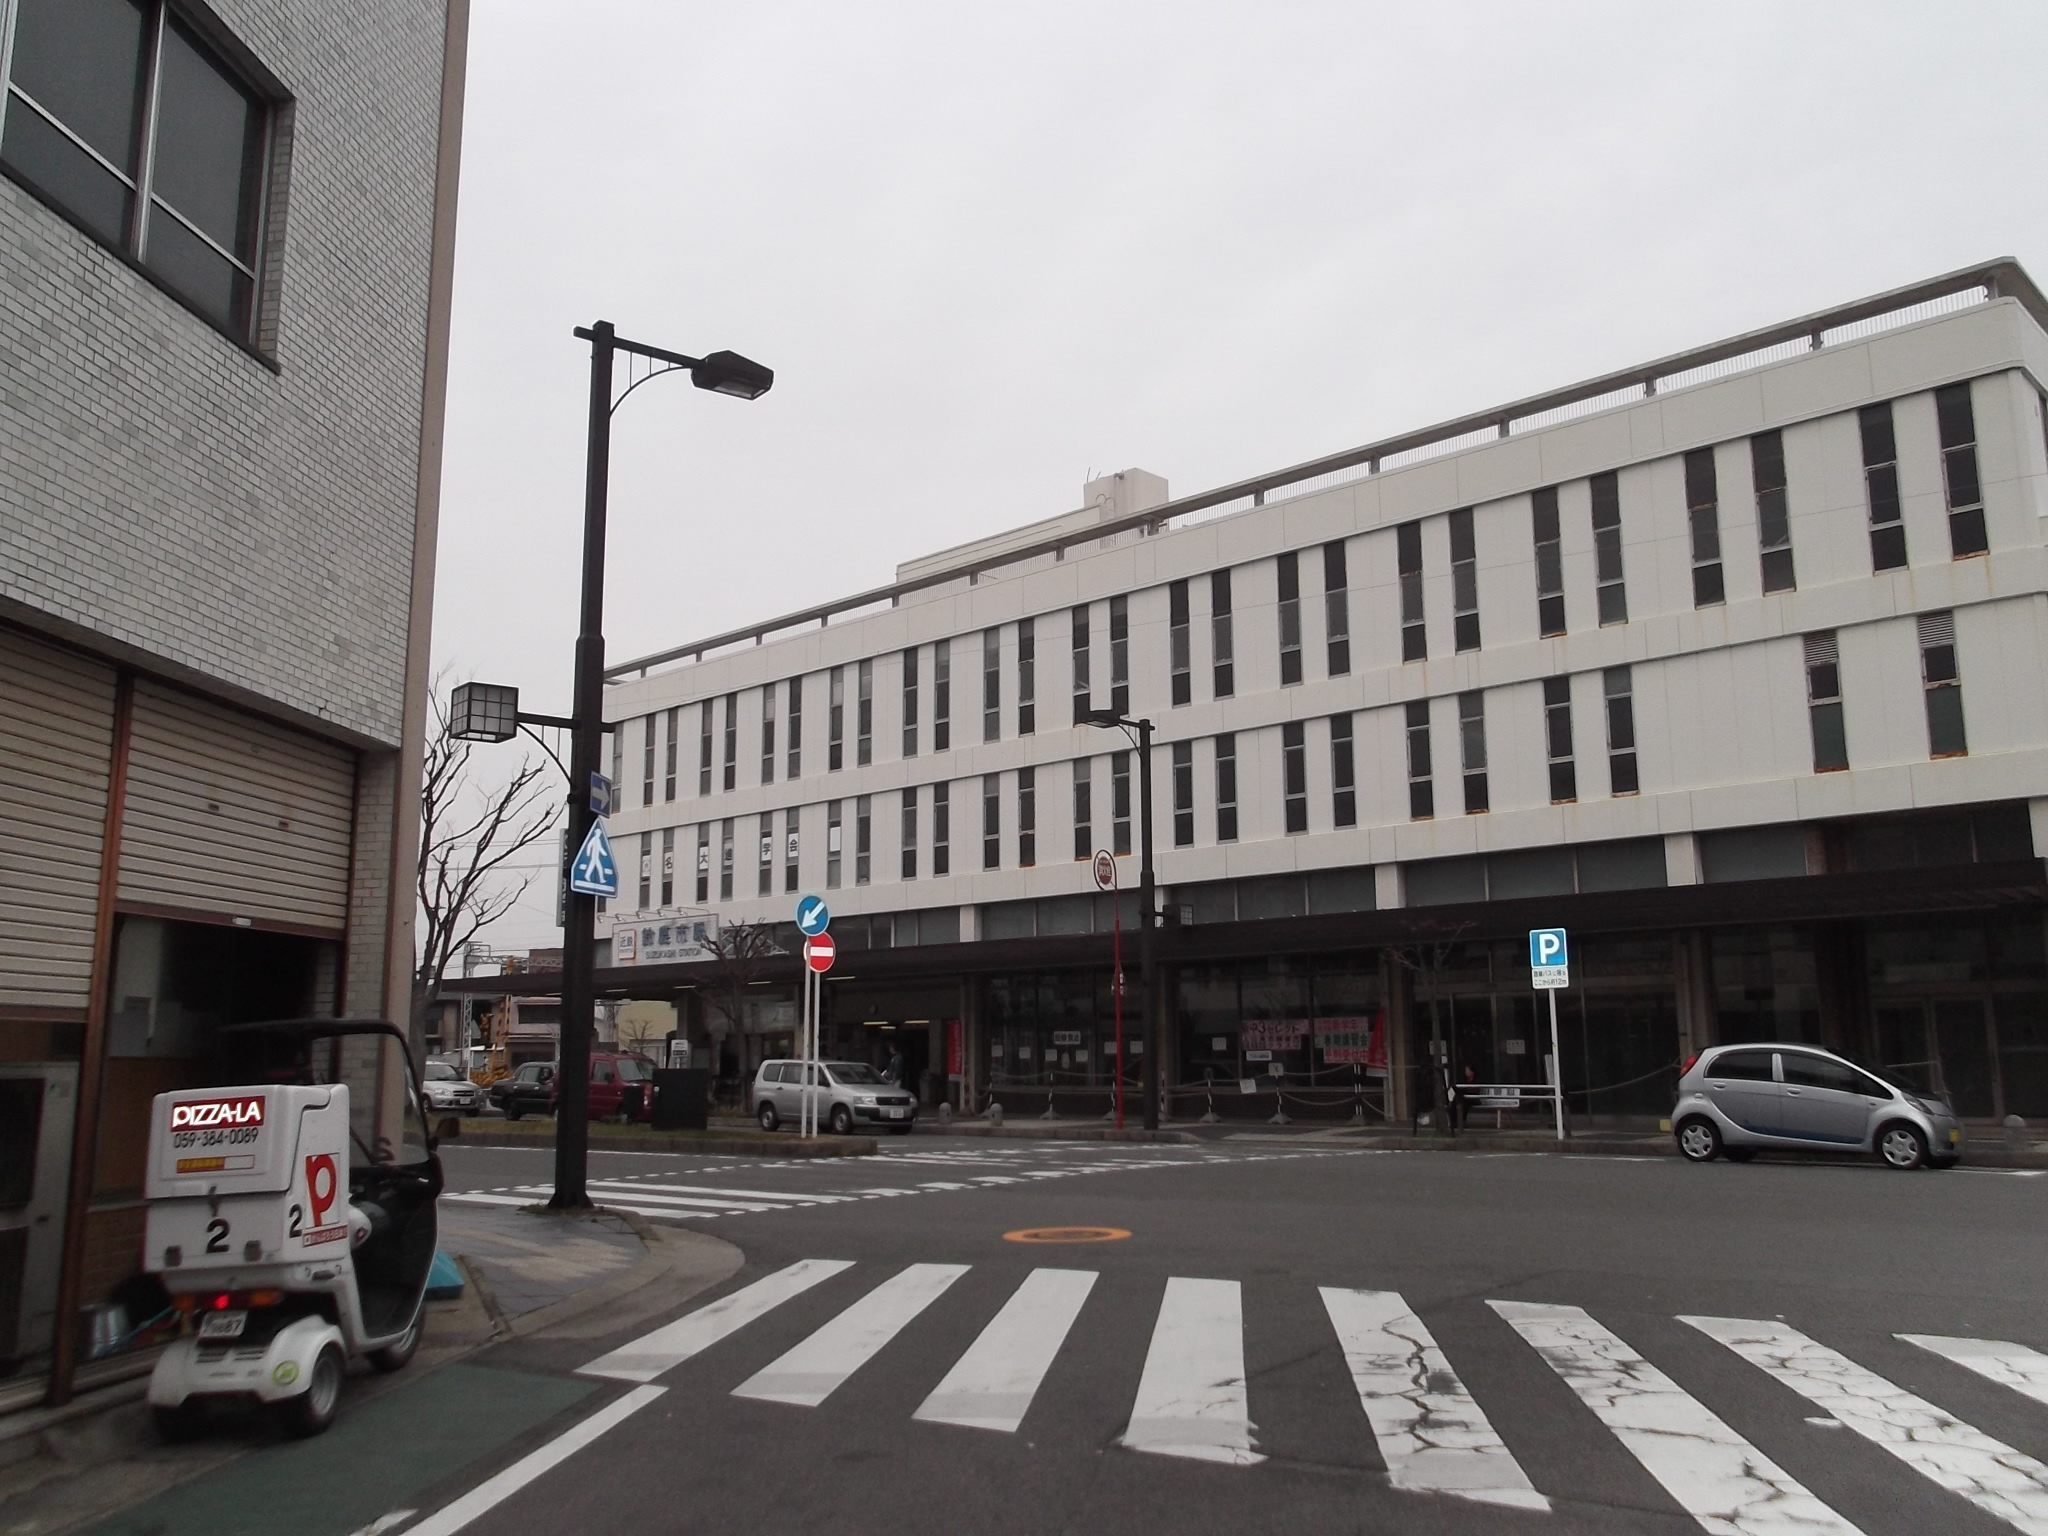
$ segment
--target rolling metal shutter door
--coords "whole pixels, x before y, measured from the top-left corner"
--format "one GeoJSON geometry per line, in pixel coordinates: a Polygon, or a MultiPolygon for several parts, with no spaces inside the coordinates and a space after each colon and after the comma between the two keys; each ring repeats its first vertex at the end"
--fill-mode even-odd
{"type": "Polygon", "coordinates": [[[114,669],[5,630],[0,630],[0,1004],[84,1010],[88,1003],[116,687],[114,669]]]}
{"type": "Polygon", "coordinates": [[[160,685],[137,681],[123,829],[119,895],[122,902],[235,916],[338,932],[346,922],[356,759],[349,750],[160,685]]]}

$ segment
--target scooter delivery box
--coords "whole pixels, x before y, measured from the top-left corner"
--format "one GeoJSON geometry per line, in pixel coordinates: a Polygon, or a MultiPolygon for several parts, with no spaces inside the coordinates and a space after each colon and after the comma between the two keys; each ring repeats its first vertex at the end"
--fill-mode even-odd
{"type": "Polygon", "coordinates": [[[179,1090],[155,1096],[147,1179],[146,1268],[160,1272],[168,1288],[181,1291],[180,1275],[192,1275],[193,1286],[213,1283],[208,1272],[346,1256],[349,1252],[348,1191],[350,1116],[348,1087],[343,1085],[267,1085],[179,1090]]]}

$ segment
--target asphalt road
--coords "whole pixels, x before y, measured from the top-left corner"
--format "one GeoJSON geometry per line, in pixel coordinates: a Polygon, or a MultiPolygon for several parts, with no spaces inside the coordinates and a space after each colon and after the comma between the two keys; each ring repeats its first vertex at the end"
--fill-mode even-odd
{"type": "MultiPolygon", "coordinates": [[[[875,1159],[821,1164],[598,1154],[592,1167],[611,1195],[739,1244],[748,1264],[720,1289],[602,1340],[515,1340],[465,1366],[589,1389],[437,1484],[398,1533],[665,1532],[1751,1532],[2048,1533],[2048,1379],[2043,1179],[1984,1170],[1899,1174],[1870,1165],[1345,1151],[1236,1141],[1190,1148],[917,1140],[875,1159]],[[1109,1241],[1022,1243],[1005,1235],[1055,1227],[1128,1232],[1109,1241]],[[1953,1338],[2031,1347],[1970,1351],[1953,1338]]],[[[451,1192],[514,1198],[547,1172],[542,1154],[471,1148],[450,1157],[451,1192]]]]}

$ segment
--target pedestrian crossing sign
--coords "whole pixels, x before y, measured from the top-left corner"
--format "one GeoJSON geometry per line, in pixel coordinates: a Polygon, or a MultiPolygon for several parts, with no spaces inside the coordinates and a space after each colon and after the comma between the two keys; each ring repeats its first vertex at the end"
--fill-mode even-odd
{"type": "Polygon", "coordinates": [[[594,820],[570,868],[568,887],[573,893],[614,899],[618,893],[618,876],[616,863],[602,821],[594,820]]]}

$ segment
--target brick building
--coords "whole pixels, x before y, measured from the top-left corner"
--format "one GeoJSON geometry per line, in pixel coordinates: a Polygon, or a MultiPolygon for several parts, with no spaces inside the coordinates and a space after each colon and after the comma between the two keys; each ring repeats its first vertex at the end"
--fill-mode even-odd
{"type": "Polygon", "coordinates": [[[0,672],[0,1371],[32,1376],[82,1330],[78,1312],[111,1296],[138,1264],[143,1149],[152,1094],[208,1078],[222,1024],[305,1012],[403,1016],[412,952],[411,872],[431,597],[466,21],[464,0],[378,0],[352,8],[261,0],[0,0],[0,672]]]}

